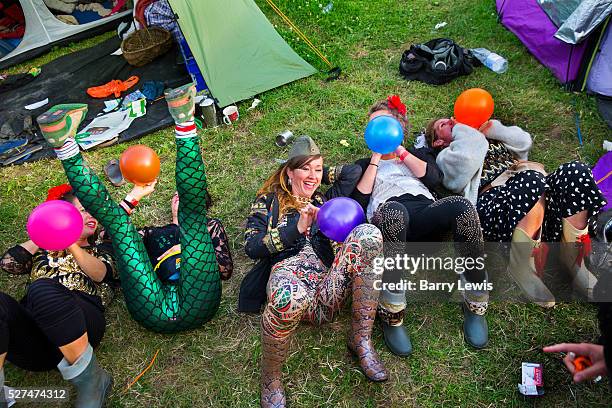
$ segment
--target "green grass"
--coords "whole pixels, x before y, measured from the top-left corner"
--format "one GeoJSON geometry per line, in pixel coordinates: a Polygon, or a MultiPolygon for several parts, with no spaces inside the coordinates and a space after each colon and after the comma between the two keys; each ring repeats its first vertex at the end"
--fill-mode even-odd
{"type": "MultiPolygon", "coordinates": [[[[252,264],[242,252],[242,232],[250,203],[258,187],[287,152],[274,146],[274,135],[285,129],[316,138],[328,164],[353,160],[368,155],[362,135],[368,106],[391,93],[400,94],[408,106],[414,127],[421,127],[433,116],[450,114],[455,99],[465,88],[482,87],[490,91],[496,102],[495,116],[504,122],[524,126],[535,138],[532,159],[543,162],[549,170],[568,160],[579,158],[593,164],[602,153],[601,144],[611,133],[599,117],[591,97],[565,93],[553,76],[528,53],[519,41],[498,23],[493,1],[428,1],[424,0],[336,1],[330,14],[321,14],[318,1],[284,0],[276,3],[309,37],[333,63],[344,70],[339,81],[326,82],[324,72],[258,96],[263,102],[257,109],[247,112],[250,101],[240,103],[241,115],[238,125],[201,132],[211,194],[216,201],[212,213],[224,220],[230,234],[237,271],[229,283],[224,284],[222,304],[216,318],[201,329],[173,336],[159,335],[143,330],[131,319],[120,295],[107,311],[108,328],[97,354],[103,366],[112,372],[116,384],[109,403],[113,406],[258,406],[260,346],[257,317],[236,313],[238,284],[252,264]],[[402,80],[397,73],[400,55],[410,44],[447,36],[466,47],[486,47],[509,59],[509,72],[499,76],[483,67],[440,88],[402,80]],[[575,97],[581,117],[585,148],[578,147],[571,100],[575,97]],[[157,349],[162,349],[152,369],[127,392],[123,389],[146,367],[157,349]],[[448,21],[443,29],[433,30],[435,23],[448,21]],[[338,143],[342,139],[349,141],[349,148],[338,143]]],[[[489,348],[477,352],[464,345],[458,304],[410,304],[405,323],[412,335],[415,351],[411,358],[399,359],[385,350],[379,329],[375,331],[375,342],[392,376],[386,384],[367,383],[345,350],[345,333],[349,320],[346,312],[335,322],[319,328],[304,325],[297,332],[283,375],[291,406],[490,407],[538,406],[543,407],[572,406],[608,407],[612,401],[605,383],[574,385],[556,357],[540,353],[541,346],[562,341],[593,341],[598,334],[594,309],[586,305],[562,304],[549,311],[526,305],[494,303],[488,313],[491,339],[489,348]],[[543,362],[547,395],[532,401],[517,393],[521,361],[543,362]]],[[[53,160],[0,169],[0,251],[27,238],[24,227],[29,211],[45,197],[47,187],[66,181],[58,161],[53,160]]],[[[174,190],[174,146],[172,129],[168,128],[135,141],[155,147],[163,162],[157,192],[143,202],[134,217],[136,225],[167,223],[170,219],[169,201],[174,190]]],[[[322,71],[327,68],[262,0],[256,2],[294,49],[322,71]]],[[[9,385],[38,386],[63,384],[58,373],[28,373],[8,365],[6,370],[9,385]]],[[[109,34],[63,48],[56,48],[49,54],[8,70],[16,73],[108,38],[109,34]]],[[[129,143],[84,154],[93,169],[101,175],[104,162],[119,155],[129,143]]],[[[1,289],[17,297],[22,296],[25,279],[0,276],[1,289]]],[[[115,199],[123,198],[128,186],[111,190],[115,199]]]]}

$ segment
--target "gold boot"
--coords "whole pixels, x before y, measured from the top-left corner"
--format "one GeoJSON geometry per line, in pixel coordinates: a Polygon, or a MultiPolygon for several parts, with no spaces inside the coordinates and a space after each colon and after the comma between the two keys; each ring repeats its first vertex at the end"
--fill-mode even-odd
{"type": "Polygon", "coordinates": [[[554,296],[542,281],[537,272],[534,254],[543,249],[540,243],[540,239],[534,240],[521,229],[517,227],[513,232],[508,272],[521,289],[523,293],[530,301],[547,308],[555,306],[555,300],[554,296]]]}
{"type": "Polygon", "coordinates": [[[591,246],[590,237],[588,233],[588,227],[580,230],[576,228],[563,218],[563,234],[561,244],[561,259],[562,263],[566,268],[572,280],[572,285],[578,292],[581,296],[585,296],[589,299],[592,299],[592,294],[593,288],[597,282],[597,278],[588,270],[585,264],[585,260],[589,255],[591,251],[591,246]]]}

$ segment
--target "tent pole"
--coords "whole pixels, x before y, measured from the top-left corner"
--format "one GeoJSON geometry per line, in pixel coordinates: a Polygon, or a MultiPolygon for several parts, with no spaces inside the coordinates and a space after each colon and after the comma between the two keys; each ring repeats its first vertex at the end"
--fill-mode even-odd
{"type": "Polygon", "coordinates": [[[601,31],[597,42],[592,54],[586,71],[584,77],[582,85],[579,92],[584,92],[586,87],[587,80],[594,61],[596,55],[598,51],[603,37],[605,33],[610,20],[611,16],[608,16],[603,26],[601,31]]]}

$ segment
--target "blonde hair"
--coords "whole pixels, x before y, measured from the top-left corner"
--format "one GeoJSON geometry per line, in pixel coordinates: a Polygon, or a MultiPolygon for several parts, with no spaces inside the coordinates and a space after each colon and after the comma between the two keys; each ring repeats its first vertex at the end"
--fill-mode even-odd
{"type": "Polygon", "coordinates": [[[277,195],[279,202],[279,217],[292,210],[298,211],[303,208],[304,204],[299,202],[292,194],[287,171],[297,169],[313,161],[322,157],[320,154],[319,155],[303,156],[298,156],[290,159],[276,170],[264,183],[257,193],[258,197],[273,193],[277,195]]]}

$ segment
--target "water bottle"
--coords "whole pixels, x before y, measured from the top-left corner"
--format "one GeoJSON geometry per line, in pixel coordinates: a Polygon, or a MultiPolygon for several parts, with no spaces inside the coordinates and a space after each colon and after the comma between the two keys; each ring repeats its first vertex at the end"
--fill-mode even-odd
{"type": "Polygon", "coordinates": [[[322,13],[325,14],[329,13],[332,10],[333,6],[333,2],[330,1],[326,6],[322,8],[322,13]]]}
{"type": "Polygon", "coordinates": [[[506,72],[508,68],[508,61],[503,57],[484,48],[477,48],[471,50],[475,57],[483,63],[486,67],[499,74],[506,72]]]}

